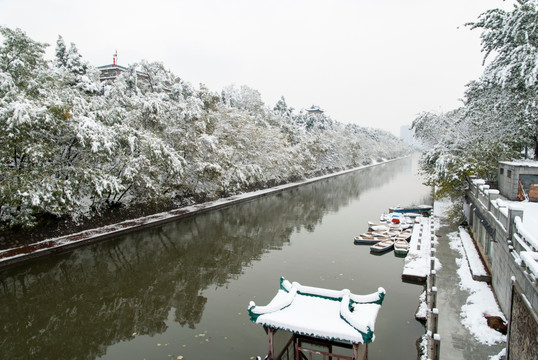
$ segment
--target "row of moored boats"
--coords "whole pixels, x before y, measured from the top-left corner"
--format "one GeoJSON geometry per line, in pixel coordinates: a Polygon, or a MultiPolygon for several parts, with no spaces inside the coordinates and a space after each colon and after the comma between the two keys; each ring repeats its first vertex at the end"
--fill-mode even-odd
{"type": "Polygon", "coordinates": [[[368,231],[354,238],[354,243],[362,245],[370,245],[370,252],[379,254],[394,250],[396,255],[405,256],[409,251],[409,242],[411,238],[414,223],[416,218],[422,214],[430,211],[431,207],[423,205],[413,208],[402,208],[398,207],[389,209],[391,212],[381,215],[380,222],[376,223],[368,222],[368,231]],[[411,211],[414,209],[421,211],[411,211]]]}

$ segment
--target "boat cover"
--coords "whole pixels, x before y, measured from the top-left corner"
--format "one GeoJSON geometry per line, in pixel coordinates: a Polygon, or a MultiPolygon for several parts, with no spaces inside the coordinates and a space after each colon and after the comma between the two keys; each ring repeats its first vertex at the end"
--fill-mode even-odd
{"type": "Polygon", "coordinates": [[[377,292],[367,295],[354,295],[347,289],[339,291],[313,287],[303,286],[296,282],[291,283],[281,277],[280,288],[274,298],[265,306],[257,306],[251,301],[248,308],[251,321],[270,328],[288,331],[297,334],[318,338],[357,344],[362,343],[366,344],[375,340],[374,328],[377,315],[385,295],[385,290],[380,287],[377,292]]]}

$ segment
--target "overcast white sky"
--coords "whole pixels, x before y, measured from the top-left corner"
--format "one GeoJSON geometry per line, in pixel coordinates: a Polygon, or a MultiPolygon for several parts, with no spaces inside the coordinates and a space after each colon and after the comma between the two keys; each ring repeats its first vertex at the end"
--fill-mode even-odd
{"type": "Polygon", "coordinates": [[[226,85],[246,85],[259,91],[266,104],[272,107],[282,95],[288,104],[297,109],[318,105],[337,121],[384,129],[399,135],[400,126],[411,122],[421,111],[446,111],[460,106],[466,83],[479,77],[483,69],[479,30],[471,31],[464,23],[476,20],[479,14],[491,8],[511,9],[514,1],[487,0],[181,0],[123,1],[119,0],[0,0],[0,25],[24,30],[34,40],[51,44],[49,52],[51,58],[59,34],[67,44],[74,42],[85,59],[95,66],[112,63],[112,53],[117,49],[120,65],[127,65],[144,59],[161,62],[176,74],[196,86],[201,82],[217,93],[226,85]]]}

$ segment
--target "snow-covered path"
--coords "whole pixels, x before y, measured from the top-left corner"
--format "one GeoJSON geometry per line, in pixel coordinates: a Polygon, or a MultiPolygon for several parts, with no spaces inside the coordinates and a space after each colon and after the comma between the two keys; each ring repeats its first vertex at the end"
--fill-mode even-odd
{"type": "Polygon", "coordinates": [[[467,256],[464,250],[458,227],[450,224],[443,218],[443,214],[439,214],[439,223],[436,235],[438,240],[436,248],[436,255],[443,265],[441,269],[437,271],[437,280],[436,284],[438,289],[437,306],[439,310],[439,333],[441,337],[440,359],[486,359],[499,353],[505,346],[506,337],[488,327],[483,314],[502,315],[497,305],[492,291],[489,285],[483,282],[473,280],[469,268],[467,256]]]}

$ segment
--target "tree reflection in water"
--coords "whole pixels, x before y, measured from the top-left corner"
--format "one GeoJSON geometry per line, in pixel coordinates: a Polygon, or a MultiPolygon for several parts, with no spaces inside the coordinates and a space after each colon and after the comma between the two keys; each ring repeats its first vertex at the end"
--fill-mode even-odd
{"type": "Polygon", "coordinates": [[[288,243],[292,233],[304,228],[312,231],[322,221],[325,214],[335,211],[360,196],[362,191],[380,186],[408,165],[405,160],[321,181],[291,190],[187,218],[161,227],[135,233],[109,241],[5,270],[0,273],[0,354],[7,359],[91,359],[105,354],[108,346],[132,338],[135,334],[152,335],[164,332],[171,309],[176,323],[193,328],[200,322],[207,301],[202,292],[209,287],[219,287],[240,275],[244,268],[270,250],[279,249],[288,243]]]}

